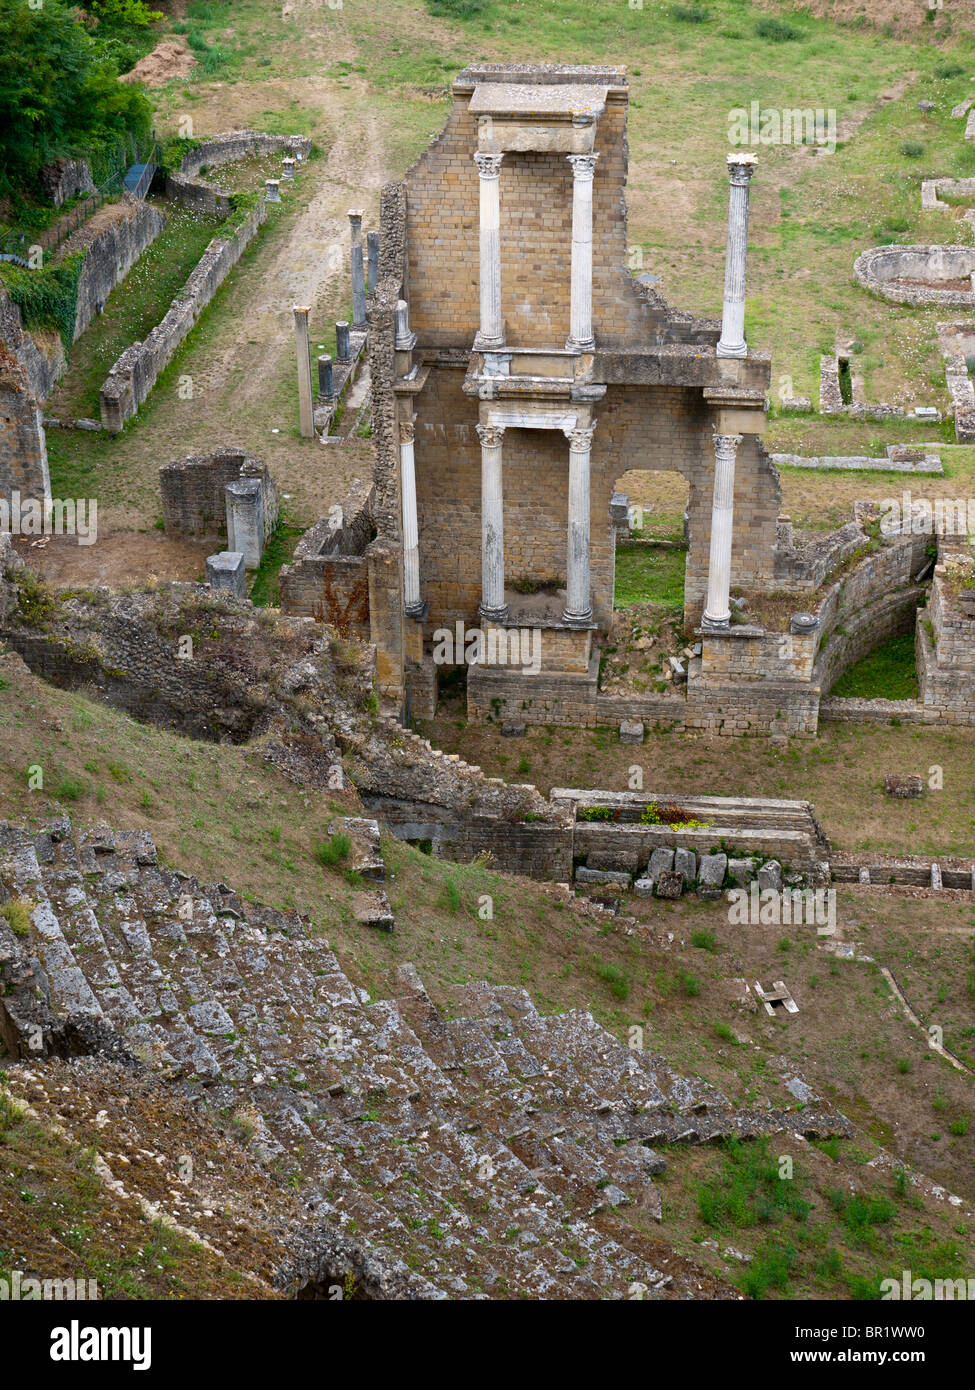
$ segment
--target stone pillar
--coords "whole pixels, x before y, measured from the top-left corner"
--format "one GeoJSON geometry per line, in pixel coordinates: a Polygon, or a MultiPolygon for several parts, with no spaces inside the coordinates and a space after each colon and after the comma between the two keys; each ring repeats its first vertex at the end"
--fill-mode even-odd
{"type": "Polygon", "coordinates": [[[595,426],[564,431],[570,446],[569,466],[567,553],[567,595],[562,621],[573,626],[588,626],[593,618],[590,597],[590,459],[591,441],[595,426]]]}
{"type": "Polygon", "coordinates": [[[509,614],[504,595],[504,562],[502,464],[503,427],[477,425],[477,430],[481,443],[482,471],[481,516],[482,542],[482,597],[478,612],[483,620],[504,621],[509,614]]]}
{"type": "Polygon", "coordinates": [[[263,489],[260,480],[243,478],[233,481],[225,486],[226,515],[229,551],[243,553],[246,569],[256,569],[260,563],[264,542],[264,506],[263,489]]]}
{"type": "Polygon", "coordinates": [[[411,351],[417,341],[415,333],[411,332],[409,324],[409,307],[407,301],[399,299],[396,304],[395,336],[394,345],[396,352],[411,351]]]}
{"type": "Polygon", "coordinates": [[[420,595],[418,533],[414,446],[415,425],[412,419],[400,422],[400,453],[404,568],[404,611],[410,617],[422,617],[424,608],[420,595]]]}
{"type": "Polygon", "coordinates": [[[727,163],[730,179],[729,208],[724,293],[721,336],[716,349],[717,357],[743,357],[747,355],[744,326],[750,180],[757,162],[756,156],[750,153],[727,155],[727,163]]]}
{"type": "Polygon", "coordinates": [[[348,214],[351,234],[351,271],[353,298],[353,327],[358,330],[366,327],[365,290],[362,237],[362,211],[350,209],[348,214]]]}
{"type": "Polygon", "coordinates": [[[207,581],[211,589],[229,592],[238,598],[246,598],[246,585],[245,556],[239,551],[223,551],[206,557],[206,569],[207,581]]]}
{"type": "Polygon", "coordinates": [[[332,359],[330,355],[325,354],[318,357],[317,363],[319,390],[319,396],[323,399],[331,399],[334,394],[334,389],[332,359]]]}
{"type": "Polygon", "coordinates": [[[293,157],[285,157],[282,161],[282,178],[285,180],[294,180],[295,176],[295,166],[296,162],[293,157]]]}
{"type": "Polygon", "coordinates": [[[371,294],[375,289],[378,279],[379,251],[379,231],[368,231],[367,236],[367,291],[371,294]]]}
{"type": "Polygon", "coordinates": [[[501,312],[500,217],[500,173],[503,154],[478,152],[473,155],[479,175],[480,321],[480,326],[474,345],[476,349],[498,348],[505,344],[501,312]]]}
{"type": "Polygon", "coordinates": [[[309,330],[308,321],[309,311],[307,307],[294,306],[294,313],[297,357],[300,424],[301,436],[307,438],[314,437],[314,430],[309,330]]]}
{"type": "Polygon", "coordinates": [[[715,456],[715,467],[711,526],[707,597],[702,623],[703,627],[721,630],[729,627],[730,617],[729,601],[733,523],[735,466],[737,450],[742,441],[742,434],[725,435],[716,433],[713,437],[715,456]]]}
{"type": "Polygon", "coordinates": [[[279,180],[275,179],[266,179],[265,184],[266,191],[265,198],[265,202],[281,203],[279,187],[279,180]]]}
{"type": "Polygon", "coordinates": [[[336,361],[343,363],[351,361],[350,327],[347,321],[337,321],[335,325],[336,333],[336,361]]]}
{"type": "Polygon", "coordinates": [[[573,200],[572,223],[570,333],[565,346],[570,349],[592,350],[594,346],[592,323],[592,227],[593,181],[597,155],[568,155],[567,159],[573,169],[573,200]]]}

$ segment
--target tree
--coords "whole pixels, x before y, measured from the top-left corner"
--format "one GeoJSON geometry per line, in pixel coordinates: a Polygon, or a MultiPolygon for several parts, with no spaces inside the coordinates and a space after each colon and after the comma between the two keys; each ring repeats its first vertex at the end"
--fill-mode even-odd
{"type": "Polygon", "coordinates": [[[0,0],[0,161],[0,192],[32,187],[43,164],[62,155],[99,156],[118,144],[127,133],[143,136],[151,126],[151,107],[138,87],[119,83],[117,64],[87,32],[77,10],[62,0],[46,0],[40,9],[32,9],[22,0],[0,0]]]}

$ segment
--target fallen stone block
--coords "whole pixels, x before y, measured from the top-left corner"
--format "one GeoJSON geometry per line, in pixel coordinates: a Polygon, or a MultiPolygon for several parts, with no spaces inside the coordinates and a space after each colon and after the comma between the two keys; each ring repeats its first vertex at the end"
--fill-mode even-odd
{"type": "Polygon", "coordinates": [[[719,898],[728,866],[728,858],[724,853],[701,855],[697,878],[698,892],[702,898],[713,900],[719,898]]]}
{"type": "Polygon", "coordinates": [[[621,887],[629,888],[631,880],[631,874],[619,871],[592,869],[580,864],[576,869],[575,874],[576,881],[580,883],[597,884],[614,884],[621,887]]]}
{"type": "Polygon", "coordinates": [[[504,720],[501,726],[501,736],[507,738],[523,737],[526,732],[526,722],[517,720],[504,720]]]}
{"type": "Polygon", "coordinates": [[[694,850],[684,847],[680,847],[675,850],[674,871],[681,873],[686,882],[693,882],[697,877],[697,856],[694,850]]]}
{"type": "Polygon", "coordinates": [[[902,776],[887,774],[884,780],[884,793],[888,796],[907,799],[920,798],[923,794],[924,788],[921,776],[902,776]]]}
{"type": "Polygon", "coordinates": [[[776,860],[771,860],[761,866],[758,872],[758,881],[760,890],[771,889],[776,892],[781,891],[782,883],[782,874],[781,865],[776,860]]]}
{"type": "Polygon", "coordinates": [[[756,876],[754,859],[749,858],[728,858],[727,869],[729,875],[737,884],[745,885],[751,882],[756,876]]]}
{"type": "Polygon", "coordinates": [[[621,744],[642,744],[644,739],[644,726],[642,722],[638,721],[622,720],[619,726],[619,736],[621,744]]]}
{"type": "Polygon", "coordinates": [[[207,581],[213,591],[220,590],[232,593],[235,597],[242,598],[246,597],[246,574],[244,553],[236,551],[223,551],[206,557],[206,569],[207,581]]]}
{"type": "Polygon", "coordinates": [[[642,877],[635,880],[633,887],[634,897],[646,899],[653,897],[654,883],[653,879],[646,877],[642,877]]]}
{"type": "Polygon", "coordinates": [[[674,850],[670,848],[661,846],[652,851],[650,858],[647,876],[657,881],[662,872],[674,870],[674,850]]]}
{"type": "Polygon", "coordinates": [[[394,930],[394,916],[386,893],[380,890],[356,892],[353,896],[353,915],[357,923],[390,932],[394,930]]]}
{"type": "Polygon", "coordinates": [[[683,874],[673,870],[663,870],[655,882],[656,897],[666,899],[676,899],[680,898],[683,890],[684,880],[683,874]]]}

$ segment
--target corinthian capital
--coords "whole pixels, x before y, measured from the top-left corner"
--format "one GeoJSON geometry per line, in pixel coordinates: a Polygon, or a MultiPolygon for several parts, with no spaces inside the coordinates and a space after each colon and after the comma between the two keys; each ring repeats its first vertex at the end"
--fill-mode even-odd
{"type": "Polygon", "coordinates": [[[573,154],[566,157],[572,167],[575,180],[592,180],[599,154],[591,154],[585,155],[573,154]]]}
{"type": "Polygon", "coordinates": [[[589,452],[593,435],[596,427],[594,421],[590,426],[583,428],[577,428],[567,429],[563,431],[570,445],[570,450],[580,452],[589,452]]]}
{"type": "Polygon", "coordinates": [[[757,164],[757,156],[751,153],[729,153],[726,160],[731,186],[748,186],[757,164]]]}
{"type": "Polygon", "coordinates": [[[401,420],[399,424],[400,441],[404,444],[413,442],[415,437],[415,420],[401,420]]]}
{"type": "Polygon", "coordinates": [[[494,179],[499,178],[503,155],[499,153],[475,152],[473,158],[481,179],[494,179]]]}
{"type": "Polygon", "coordinates": [[[741,434],[723,434],[715,433],[712,438],[716,457],[735,458],[743,437],[741,434]]]}
{"type": "Polygon", "coordinates": [[[503,427],[495,425],[483,425],[477,424],[476,429],[483,448],[496,448],[502,445],[505,431],[503,427]]]}

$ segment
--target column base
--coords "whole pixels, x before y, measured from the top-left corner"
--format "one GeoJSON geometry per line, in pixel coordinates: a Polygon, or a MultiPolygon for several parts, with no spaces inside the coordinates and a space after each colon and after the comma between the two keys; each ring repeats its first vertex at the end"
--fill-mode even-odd
{"type": "Polygon", "coordinates": [[[584,352],[590,352],[595,350],[595,342],[594,337],[584,340],[577,340],[570,335],[567,339],[565,344],[566,350],[584,352]]]}
{"type": "Polygon", "coordinates": [[[507,621],[509,616],[509,606],[505,604],[495,607],[491,607],[480,604],[478,608],[478,614],[482,621],[489,621],[499,623],[503,623],[507,621]]]}
{"type": "Polygon", "coordinates": [[[561,622],[567,626],[578,628],[585,628],[592,625],[593,616],[593,612],[590,606],[587,611],[583,613],[573,613],[568,610],[564,610],[561,617],[561,622]]]}
{"type": "Polygon", "coordinates": [[[726,344],[720,340],[716,347],[716,356],[720,358],[742,358],[747,356],[748,352],[746,340],[742,339],[739,343],[734,343],[726,344]]]}
{"type": "Polygon", "coordinates": [[[713,617],[706,612],[702,615],[701,626],[702,630],[717,632],[727,631],[730,627],[730,611],[725,617],[713,617]]]}
{"type": "Polygon", "coordinates": [[[473,350],[478,351],[491,351],[502,349],[506,346],[504,334],[492,336],[486,335],[479,330],[476,334],[473,343],[473,350]]]}

